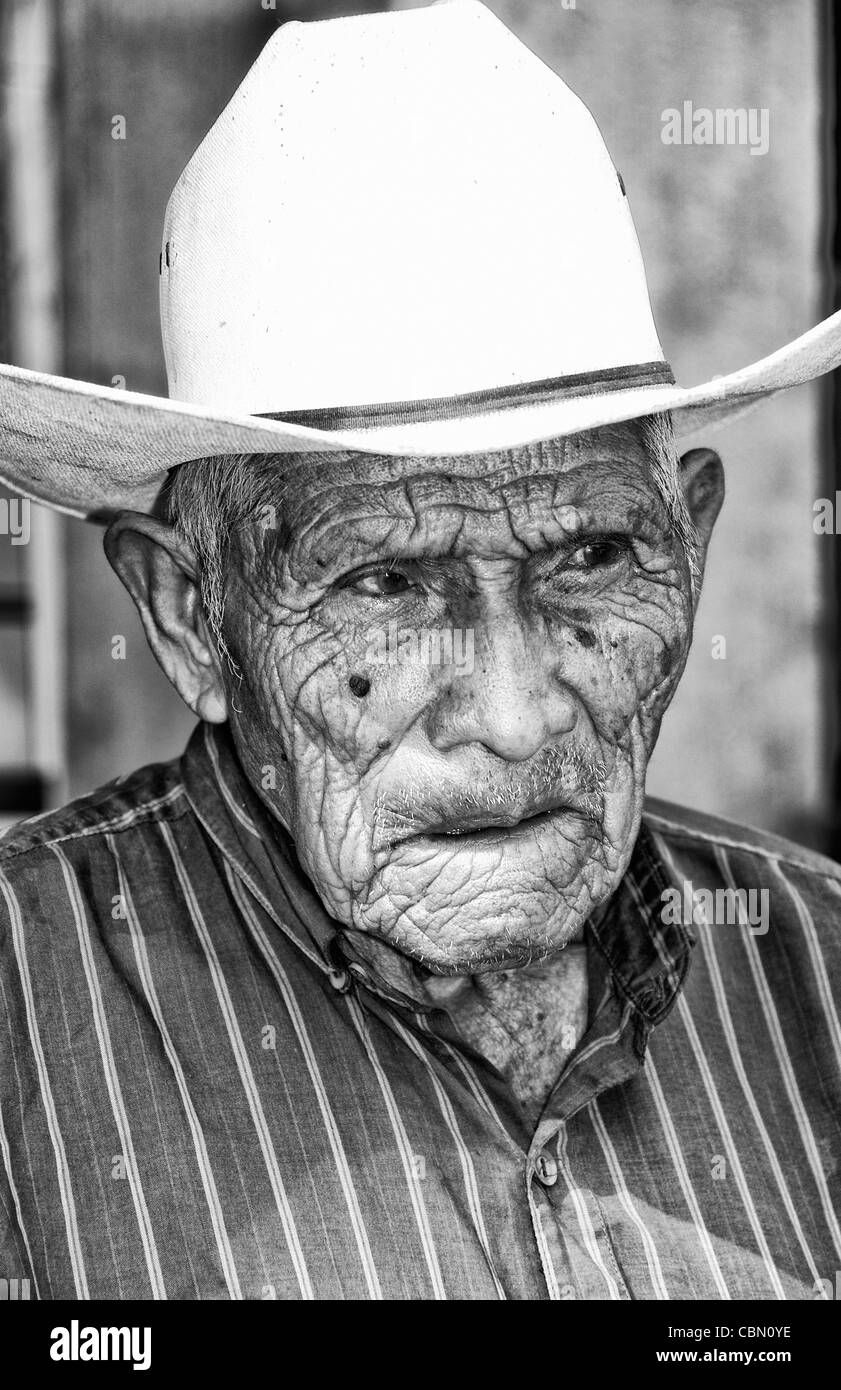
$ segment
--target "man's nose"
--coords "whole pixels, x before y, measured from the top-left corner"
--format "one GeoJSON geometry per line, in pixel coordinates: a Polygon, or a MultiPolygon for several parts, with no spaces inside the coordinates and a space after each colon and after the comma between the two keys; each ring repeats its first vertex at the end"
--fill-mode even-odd
{"type": "Polygon", "coordinates": [[[433,746],[443,752],[463,744],[480,743],[496,756],[512,762],[523,761],[535,755],[544,746],[573,731],[579,714],[578,699],[563,678],[561,654],[548,645],[544,628],[533,629],[521,621],[491,622],[474,631],[474,657],[471,669],[460,672],[450,668],[446,685],[441,689],[428,717],[427,734],[433,746]]]}

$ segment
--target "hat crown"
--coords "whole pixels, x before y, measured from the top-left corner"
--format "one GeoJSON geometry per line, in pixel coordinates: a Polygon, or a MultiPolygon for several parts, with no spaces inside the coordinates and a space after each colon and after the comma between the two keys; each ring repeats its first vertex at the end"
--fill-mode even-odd
{"type": "Polygon", "coordinates": [[[169,201],[165,222],[161,271],[162,328],[171,397],[234,414],[271,413],[452,396],[664,360],[652,318],[641,255],[624,191],[594,120],[581,101],[478,0],[449,0],[423,9],[283,26],[274,35],[184,170],[169,201]]]}

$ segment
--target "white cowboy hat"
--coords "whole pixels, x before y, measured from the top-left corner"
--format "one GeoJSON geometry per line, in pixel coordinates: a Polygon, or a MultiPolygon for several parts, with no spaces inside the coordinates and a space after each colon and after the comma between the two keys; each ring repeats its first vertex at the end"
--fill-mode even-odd
{"type": "Polygon", "coordinates": [[[1,366],[0,374],[0,474],[13,488],[74,514],[96,517],[123,507],[151,509],[171,466],[220,454],[348,449],[396,455],[444,455],[501,450],[670,409],[681,433],[731,417],[770,395],[833,369],[841,360],[841,314],[836,314],[771,356],[732,374],[687,389],[674,384],[654,327],[640,251],[622,183],[589,112],[566,85],[477,0],[449,0],[423,9],[280,27],[184,170],[167,208],[160,263],[160,303],[170,400],[1,366]]]}

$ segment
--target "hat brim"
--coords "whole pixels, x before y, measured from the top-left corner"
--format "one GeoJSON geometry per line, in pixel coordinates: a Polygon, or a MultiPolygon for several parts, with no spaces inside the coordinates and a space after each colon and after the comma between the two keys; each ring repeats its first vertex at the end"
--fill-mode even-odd
{"type": "Polygon", "coordinates": [[[772,354],[738,371],[689,388],[663,384],[544,397],[537,403],[508,405],[439,419],[338,430],[316,428],[275,418],[229,416],[166,399],[0,365],[0,478],[14,490],[66,513],[100,521],[123,509],[151,511],[170,469],[187,461],[224,454],[351,451],[398,456],[442,456],[496,452],[671,410],[681,437],[721,426],[769,397],[831,371],[841,363],[841,311],[772,354]]]}

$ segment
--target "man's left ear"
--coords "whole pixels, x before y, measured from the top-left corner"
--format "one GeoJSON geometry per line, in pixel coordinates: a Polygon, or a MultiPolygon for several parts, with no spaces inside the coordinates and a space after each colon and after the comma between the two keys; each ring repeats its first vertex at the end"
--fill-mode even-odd
{"type": "Polygon", "coordinates": [[[681,456],[679,467],[680,484],[687,507],[698,537],[698,560],[701,573],[703,572],[707,549],[714,525],[722,505],[725,493],[724,471],[720,458],[716,452],[708,448],[695,448],[681,456]]]}
{"type": "Polygon", "coordinates": [[[199,588],[198,566],[192,549],[171,526],[146,513],[123,512],[110,525],[103,540],[107,557],[132,597],[140,615],[149,645],[165,674],[190,709],[206,722],[221,723],[227,719],[227,705],[219,657],[206,624],[199,588]]]}

